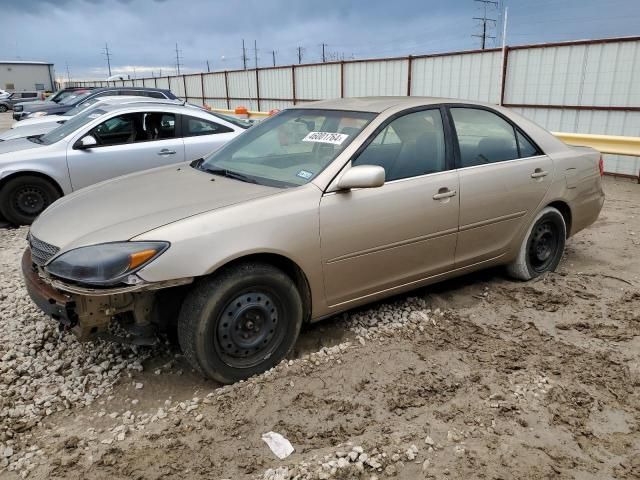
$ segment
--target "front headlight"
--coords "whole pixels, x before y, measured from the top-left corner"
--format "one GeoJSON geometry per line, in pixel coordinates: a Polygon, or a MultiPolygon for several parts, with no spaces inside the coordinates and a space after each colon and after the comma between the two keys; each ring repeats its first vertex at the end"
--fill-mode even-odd
{"type": "Polygon", "coordinates": [[[92,285],[112,285],[124,281],[126,277],[143,267],[164,252],[170,245],[166,242],[118,242],[94,245],[75,249],[61,255],[46,266],[45,270],[52,275],[64,279],[92,285]]]}
{"type": "Polygon", "coordinates": [[[28,118],[35,118],[47,115],[47,112],[43,111],[38,111],[40,112],[34,112],[27,115],[28,118]]]}

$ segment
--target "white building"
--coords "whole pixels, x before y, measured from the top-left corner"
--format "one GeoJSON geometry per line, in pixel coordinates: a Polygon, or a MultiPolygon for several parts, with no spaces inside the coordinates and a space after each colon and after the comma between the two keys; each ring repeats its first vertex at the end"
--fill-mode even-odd
{"type": "Polygon", "coordinates": [[[31,91],[35,90],[42,91],[55,91],[55,79],[54,66],[52,63],[42,62],[11,60],[5,61],[0,60],[0,88],[9,91],[31,91]]]}

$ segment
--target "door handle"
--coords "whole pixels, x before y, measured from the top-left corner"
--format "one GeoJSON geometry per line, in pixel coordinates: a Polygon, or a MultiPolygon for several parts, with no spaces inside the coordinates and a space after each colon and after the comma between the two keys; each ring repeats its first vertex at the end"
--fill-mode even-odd
{"type": "Polygon", "coordinates": [[[169,155],[173,155],[177,153],[175,150],[171,150],[164,148],[166,149],[162,149],[159,153],[158,151],[158,155],[162,156],[169,155]]]}
{"type": "Polygon", "coordinates": [[[434,194],[432,198],[435,200],[440,200],[452,197],[457,195],[457,191],[455,190],[449,190],[448,188],[444,187],[445,188],[440,188],[437,194],[434,194]]]}
{"type": "Polygon", "coordinates": [[[539,168],[538,168],[531,174],[531,178],[537,179],[538,178],[542,178],[548,175],[548,172],[543,170],[539,168]]]}

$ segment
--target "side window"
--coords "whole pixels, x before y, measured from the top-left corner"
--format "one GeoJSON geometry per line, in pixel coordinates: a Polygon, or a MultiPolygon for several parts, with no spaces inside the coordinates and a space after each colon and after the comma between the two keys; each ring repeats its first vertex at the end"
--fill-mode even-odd
{"type": "Polygon", "coordinates": [[[143,132],[137,136],[136,141],[158,140],[175,138],[176,134],[176,130],[175,115],[170,113],[156,112],[144,113],[143,132]]]}
{"type": "Polygon", "coordinates": [[[194,117],[184,116],[186,126],[184,134],[185,137],[207,135],[232,132],[233,130],[225,126],[203,119],[194,117]]]}
{"type": "Polygon", "coordinates": [[[100,146],[109,146],[173,138],[175,137],[175,115],[173,114],[158,112],[151,112],[147,113],[133,113],[116,116],[104,121],[93,129],[90,134],[94,136],[100,146]]]}
{"type": "Polygon", "coordinates": [[[38,94],[34,92],[25,92],[21,94],[22,98],[34,98],[38,96],[38,94]]]}
{"type": "Polygon", "coordinates": [[[126,114],[107,119],[92,130],[90,134],[95,137],[99,146],[108,146],[125,144],[134,142],[136,138],[137,127],[140,123],[140,114],[126,114]]]}
{"type": "Polygon", "coordinates": [[[535,156],[540,154],[537,148],[528,141],[521,132],[517,131],[517,140],[520,154],[520,158],[525,158],[535,156]]]}
{"type": "Polygon", "coordinates": [[[143,94],[152,98],[162,99],[166,99],[166,96],[160,92],[152,91],[147,91],[143,94]]]}
{"type": "Polygon", "coordinates": [[[353,160],[352,165],[376,165],[381,166],[385,169],[386,181],[390,181],[444,171],[446,167],[446,160],[445,139],[440,109],[430,109],[408,114],[394,120],[383,130],[376,137],[357,158],[353,160]]]}
{"type": "Polygon", "coordinates": [[[519,158],[518,147],[513,126],[508,122],[492,112],[480,109],[455,107],[450,109],[458,139],[461,157],[461,167],[466,167],[491,163],[519,158]]]}

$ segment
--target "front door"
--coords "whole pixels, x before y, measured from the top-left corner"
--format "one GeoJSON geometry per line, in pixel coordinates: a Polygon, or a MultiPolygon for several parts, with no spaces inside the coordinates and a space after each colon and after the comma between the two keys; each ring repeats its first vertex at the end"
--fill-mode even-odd
{"type": "Polygon", "coordinates": [[[453,266],[458,224],[458,173],[454,170],[448,170],[448,154],[440,110],[436,108],[406,114],[390,122],[352,163],[352,165],[379,165],[385,169],[386,181],[383,187],[328,193],[322,197],[320,207],[320,232],[326,296],[329,305],[334,306],[417,281],[447,270],[453,266]]]}
{"type": "Polygon", "coordinates": [[[487,109],[467,107],[451,107],[450,111],[459,145],[460,211],[460,227],[456,257],[456,266],[462,267],[498,257],[504,253],[516,235],[530,220],[546,193],[552,181],[553,161],[545,155],[516,127],[502,117],[487,109]]]}
{"type": "Polygon", "coordinates": [[[74,190],[108,179],[138,171],[180,162],[184,160],[184,146],[182,138],[176,138],[176,129],[175,114],[159,112],[136,112],[113,116],[84,134],[93,136],[98,144],[92,148],[80,149],[72,142],[67,149],[67,159],[71,182],[74,190]]]}

